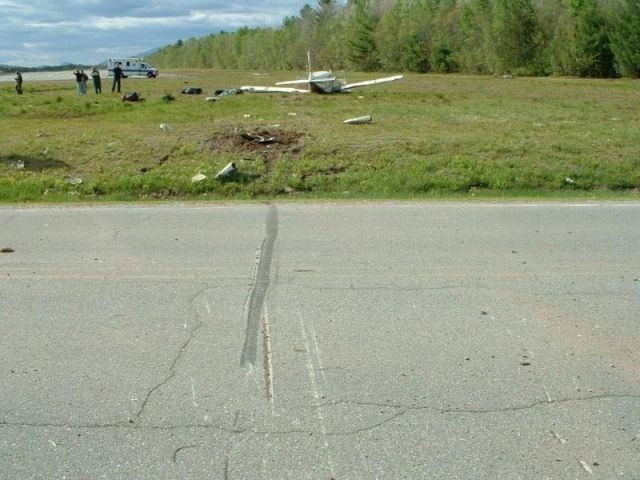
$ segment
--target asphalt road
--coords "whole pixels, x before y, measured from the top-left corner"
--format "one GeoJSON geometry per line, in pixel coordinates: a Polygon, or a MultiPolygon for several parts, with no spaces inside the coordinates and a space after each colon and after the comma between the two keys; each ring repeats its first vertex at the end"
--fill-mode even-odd
{"type": "Polygon", "coordinates": [[[458,204],[374,203],[368,204],[0,208],[0,246],[14,249],[0,257],[0,479],[583,479],[640,479],[640,204],[458,204]]]}

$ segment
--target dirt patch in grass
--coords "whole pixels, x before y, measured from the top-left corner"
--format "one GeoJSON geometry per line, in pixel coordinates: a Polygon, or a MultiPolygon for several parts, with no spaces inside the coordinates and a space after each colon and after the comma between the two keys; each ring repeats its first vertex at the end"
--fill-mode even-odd
{"type": "Polygon", "coordinates": [[[218,153],[222,152],[235,154],[253,159],[257,156],[263,160],[268,172],[274,161],[283,156],[296,158],[300,156],[304,148],[304,143],[308,136],[304,133],[276,128],[259,127],[247,128],[229,127],[223,131],[215,134],[200,144],[202,149],[218,153]]]}
{"type": "Polygon", "coordinates": [[[13,155],[9,157],[0,157],[0,164],[3,164],[18,170],[22,170],[22,169],[35,172],[40,172],[53,169],[70,169],[70,166],[66,162],[45,156],[41,157],[23,156],[21,155],[17,156],[13,155]]]}

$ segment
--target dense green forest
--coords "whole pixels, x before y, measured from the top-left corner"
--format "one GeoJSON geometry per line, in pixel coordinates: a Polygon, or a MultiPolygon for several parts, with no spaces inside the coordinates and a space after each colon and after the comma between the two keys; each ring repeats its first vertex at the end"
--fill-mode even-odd
{"type": "Polygon", "coordinates": [[[456,72],[479,74],[566,75],[592,77],[640,76],[640,0],[348,0],[344,3],[333,0],[319,0],[316,6],[305,5],[297,16],[285,18],[279,28],[242,28],[233,33],[220,32],[204,37],[181,40],[160,50],[147,59],[158,66],[166,68],[306,69],[307,50],[311,51],[315,67],[369,71],[456,72]]]}

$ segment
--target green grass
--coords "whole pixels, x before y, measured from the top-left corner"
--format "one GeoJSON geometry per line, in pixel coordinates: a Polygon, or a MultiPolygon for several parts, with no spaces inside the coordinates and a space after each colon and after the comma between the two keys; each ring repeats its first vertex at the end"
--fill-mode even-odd
{"type": "MultiPolygon", "coordinates": [[[[167,72],[156,80],[126,79],[122,89],[139,93],[146,101],[124,104],[103,78],[104,95],[76,96],[74,81],[25,83],[25,95],[17,96],[11,84],[0,84],[0,202],[185,199],[370,198],[640,198],[640,84],[631,80],[593,80],[558,78],[502,78],[466,76],[408,75],[400,82],[354,90],[351,94],[323,95],[246,94],[222,98],[212,103],[203,100],[216,89],[248,84],[269,85],[280,80],[295,78],[296,74],[277,73],[256,76],[248,72],[206,71],[167,72]],[[270,132],[276,142],[261,146],[240,137],[242,133],[270,132]],[[226,163],[235,161],[239,174],[221,181],[213,177],[226,163]],[[342,120],[367,114],[374,116],[371,125],[345,125],[342,120]],[[179,93],[186,85],[203,87],[204,95],[187,96],[179,93]],[[209,177],[195,184],[190,179],[199,172],[209,177]],[[162,132],[160,123],[171,124],[171,132],[162,132]],[[171,93],[175,102],[162,98],[171,93]]],[[[352,74],[349,81],[376,77],[370,74],[352,74]]]]}

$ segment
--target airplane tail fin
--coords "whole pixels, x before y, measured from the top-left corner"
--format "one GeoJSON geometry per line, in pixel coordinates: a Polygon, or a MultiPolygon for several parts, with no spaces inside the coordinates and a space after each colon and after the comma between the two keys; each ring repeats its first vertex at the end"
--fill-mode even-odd
{"type": "MultiPolygon", "coordinates": [[[[308,77],[309,83],[312,79],[312,75],[311,58],[309,49],[307,53],[307,57],[308,63],[307,61],[308,73],[308,77]]],[[[310,82],[308,86],[309,92],[311,92],[311,86],[310,82]]]]}

